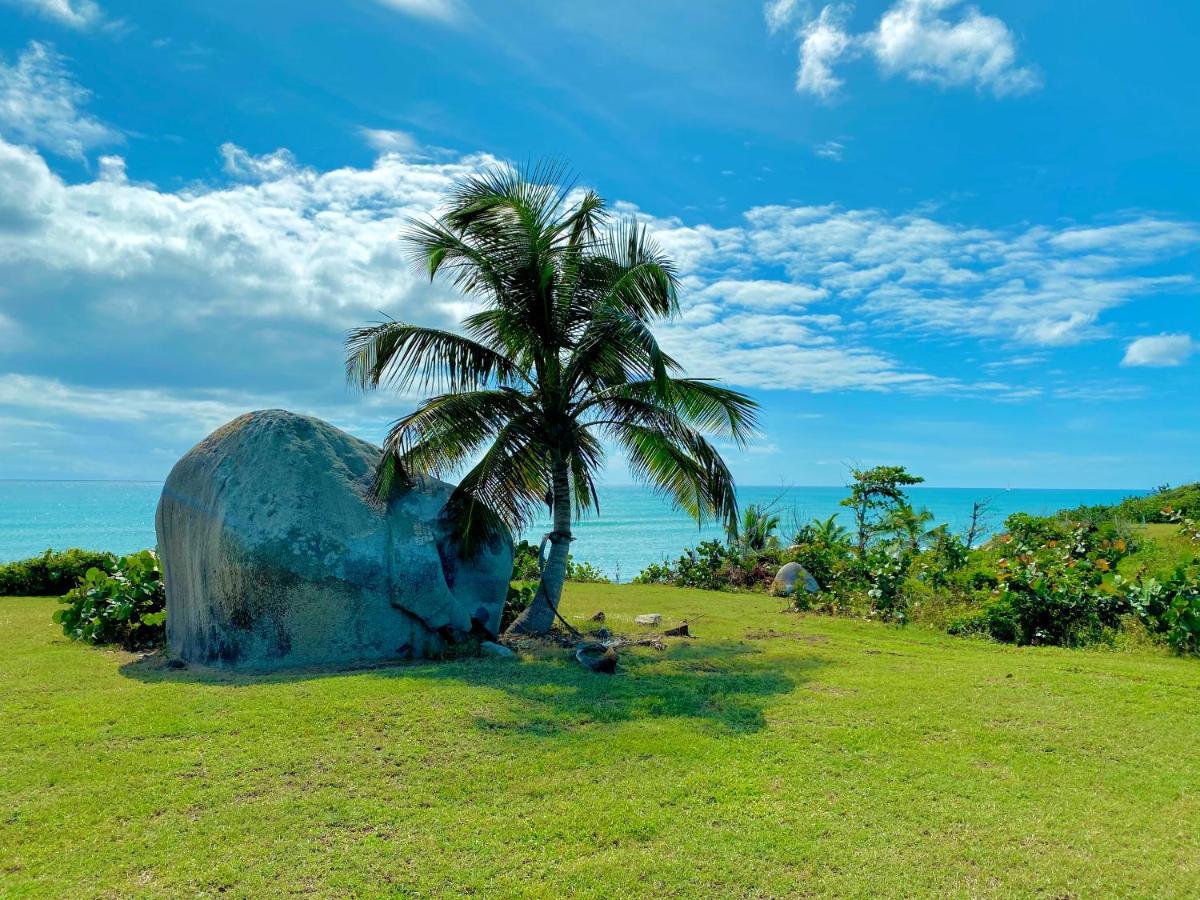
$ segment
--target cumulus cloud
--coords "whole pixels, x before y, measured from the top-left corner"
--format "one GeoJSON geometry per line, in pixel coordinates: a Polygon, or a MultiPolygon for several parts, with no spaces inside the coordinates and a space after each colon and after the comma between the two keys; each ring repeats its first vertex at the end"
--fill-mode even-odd
{"type": "Polygon", "coordinates": [[[0,60],[0,134],[10,140],[35,145],[58,155],[83,160],[87,149],[121,141],[119,133],[78,109],[90,98],[90,92],[75,83],[66,69],[62,57],[49,45],[32,41],[11,66],[0,60]]]}
{"type": "Polygon", "coordinates": [[[0,245],[0,267],[12,285],[21,284],[35,294],[47,284],[70,285],[93,306],[156,316],[193,319],[228,314],[249,318],[280,315],[344,322],[384,307],[443,320],[422,277],[409,271],[396,235],[408,217],[429,212],[455,179],[492,160],[488,157],[465,157],[454,162],[410,164],[385,155],[370,169],[345,168],[321,172],[299,165],[287,150],[256,156],[231,144],[220,148],[228,172],[247,183],[170,192],[127,182],[120,157],[106,157],[96,181],[66,185],[35,151],[0,141],[0,219],[21,223],[0,245]],[[174,302],[164,303],[160,292],[168,286],[174,302]]]}
{"type": "Polygon", "coordinates": [[[234,144],[227,142],[220,147],[220,153],[223,163],[223,171],[236,178],[258,181],[280,180],[297,175],[299,168],[293,155],[289,150],[281,148],[269,153],[257,156],[234,144]]]}
{"type": "MultiPolygon", "coordinates": [[[[62,429],[63,460],[78,460],[78,445],[103,440],[107,421],[126,423],[108,459],[145,459],[140,447],[163,447],[163,465],[220,421],[252,406],[281,405],[318,415],[375,438],[413,398],[350,396],[344,387],[340,361],[344,329],[387,315],[452,328],[473,307],[465,297],[411,269],[398,235],[407,219],[433,211],[456,180],[496,160],[483,154],[446,158],[383,152],[371,167],[318,170],[283,148],[259,155],[229,143],[218,150],[226,175],[220,183],[166,191],[128,176],[121,156],[103,155],[92,180],[69,184],[32,148],[0,139],[0,373],[0,419],[40,418],[62,429]]],[[[990,229],[966,227],[922,214],[821,206],[762,206],[726,226],[647,215],[628,203],[615,203],[616,212],[641,216],[679,266],[683,287],[681,316],[659,329],[663,343],[698,376],[717,377],[742,387],[812,391],[860,390],[984,396],[1012,400],[1037,394],[1037,385],[967,381],[914,363],[894,336],[910,333],[932,341],[953,342],[972,337],[1040,348],[1110,338],[1107,312],[1132,300],[1190,285],[1189,276],[1169,273],[1171,260],[1200,246],[1200,233],[1194,224],[1145,215],[1108,223],[990,229]]],[[[1155,344],[1131,345],[1127,364],[1136,365],[1155,344]]],[[[3,471],[12,476],[55,471],[31,458],[41,468],[3,471]]],[[[91,473],[129,477],[119,468],[91,473]]]]}
{"type": "Polygon", "coordinates": [[[1195,343],[1188,334],[1163,334],[1137,338],[1128,344],[1122,362],[1123,367],[1173,367],[1183,365],[1195,350],[1195,343]]]}
{"type": "Polygon", "coordinates": [[[842,59],[855,51],[858,42],[845,31],[844,23],[850,12],[850,6],[831,5],[823,8],[818,17],[804,26],[799,35],[800,49],[800,61],[796,81],[796,91],[803,93],[810,93],[824,99],[830,99],[845,83],[834,74],[833,67],[842,59]]]}
{"type": "Polygon", "coordinates": [[[835,73],[835,66],[865,53],[872,57],[885,77],[899,75],[915,82],[931,83],[944,87],[974,87],[1000,97],[1031,92],[1041,86],[1041,77],[1035,68],[1018,63],[1017,39],[1005,22],[967,5],[954,19],[947,18],[962,6],[962,0],[899,0],[887,9],[872,30],[852,35],[846,28],[853,7],[840,4],[825,5],[816,17],[804,18],[805,6],[786,0],[772,0],[764,6],[764,16],[772,33],[794,26],[799,50],[796,90],[828,101],[837,95],[845,81],[835,73]]]}
{"type": "Polygon", "coordinates": [[[84,30],[103,22],[103,13],[99,5],[91,0],[4,0],[8,5],[18,7],[75,29],[84,30]]]}
{"type": "Polygon", "coordinates": [[[866,44],[886,74],[901,74],[910,79],[952,87],[967,86],[990,90],[998,96],[1028,92],[1041,86],[1040,77],[1033,69],[1017,65],[1016,39],[1002,20],[983,14],[975,7],[967,7],[957,22],[949,22],[941,14],[961,4],[959,0],[901,0],[883,15],[875,31],[865,37],[866,44]]]}

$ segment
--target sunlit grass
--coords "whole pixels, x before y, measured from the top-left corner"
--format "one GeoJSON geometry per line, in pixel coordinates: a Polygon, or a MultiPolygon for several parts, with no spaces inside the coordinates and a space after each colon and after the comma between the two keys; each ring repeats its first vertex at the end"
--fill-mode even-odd
{"type": "Polygon", "coordinates": [[[164,669],[160,663],[70,643],[49,623],[53,599],[0,599],[0,895],[112,895],[415,894],[778,896],[782,895],[1193,896],[1200,894],[1200,702],[1200,664],[1158,653],[1012,648],[875,624],[785,613],[773,598],[638,586],[571,585],[565,603],[566,616],[581,626],[599,609],[615,631],[635,632],[633,615],[658,611],[667,625],[688,617],[698,639],[624,654],[619,676],[591,675],[558,650],[507,661],[463,660],[341,673],[307,673],[256,678],[164,669]]]}

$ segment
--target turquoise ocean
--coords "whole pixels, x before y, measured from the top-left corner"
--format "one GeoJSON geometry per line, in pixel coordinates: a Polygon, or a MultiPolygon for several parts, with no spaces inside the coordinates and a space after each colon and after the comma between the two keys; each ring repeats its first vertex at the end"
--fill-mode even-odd
{"type": "MultiPolygon", "coordinates": [[[[63,481],[0,481],[0,561],[24,558],[52,548],[82,547],[124,553],[155,545],[154,514],[162,482],[63,481]]],[[[684,548],[706,539],[722,537],[721,529],[711,525],[702,529],[651,491],[635,486],[612,486],[600,488],[601,512],[578,523],[572,552],[577,560],[592,562],[609,576],[626,582],[649,563],[677,557],[684,548]]],[[[998,530],[1011,512],[1046,514],[1084,504],[1108,504],[1145,490],[958,488],[917,487],[909,492],[913,504],[931,510],[937,522],[947,522],[954,530],[965,528],[974,500],[989,500],[991,504],[987,518],[992,532],[998,530]]],[[[740,504],[759,503],[771,506],[781,515],[784,535],[790,534],[796,523],[836,513],[846,514],[837,504],[846,494],[845,487],[794,487],[744,486],[739,489],[740,504]]],[[[530,530],[526,537],[535,541],[549,523],[530,530]]]]}

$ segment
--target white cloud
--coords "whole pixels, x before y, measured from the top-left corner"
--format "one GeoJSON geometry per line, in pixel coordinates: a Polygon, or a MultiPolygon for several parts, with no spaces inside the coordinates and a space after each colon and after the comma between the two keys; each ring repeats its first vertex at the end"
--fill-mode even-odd
{"type": "Polygon", "coordinates": [[[843,210],[834,206],[796,207],[770,206],[749,210],[744,236],[750,256],[761,264],[782,266],[792,280],[819,285],[840,301],[895,328],[935,334],[1001,338],[1039,347],[1072,344],[1102,336],[1101,315],[1136,298],[1174,290],[1193,282],[1189,275],[1142,274],[1137,270],[1200,247],[1200,230],[1193,224],[1146,216],[1117,225],[1061,229],[986,230],[939,222],[920,214],[891,215],[879,210],[843,210]]]}
{"type": "Polygon", "coordinates": [[[1129,342],[1121,364],[1128,367],[1172,367],[1182,365],[1196,349],[1195,343],[1188,334],[1160,334],[1162,335],[1141,337],[1129,342]]]}
{"type": "MultiPolygon", "coordinates": [[[[952,87],[974,86],[978,90],[988,90],[998,97],[1026,93],[1041,87],[1041,77],[1034,68],[1018,64],[1016,38],[1005,22],[968,5],[953,22],[945,16],[962,6],[962,0],[896,0],[870,31],[852,35],[845,27],[853,7],[840,4],[825,5],[816,17],[805,20],[794,33],[800,48],[796,90],[828,101],[837,95],[845,81],[835,73],[835,66],[865,52],[873,58],[885,76],[901,75],[913,81],[952,87]]],[[[781,31],[805,12],[799,3],[786,0],[770,0],[763,9],[770,32],[781,31]]]]}
{"type": "Polygon", "coordinates": [[[11,140],[35,145],[59,155],[83,160],[86,149],[119,142],[122,136],[98,120],[80,112],[78,107],[87,102],[91,94],[72,80],[64,65],[62,57],[50,46],[32,41],[11,66],[0,61],[0,134],[11,140]]]}
{"type": "Polygon", "coordinates": [[[227,142],[221,146],[219,151],[223,162],[223,170],[228,174],[237,178],[256,181],[279,180],[296,176],[299,172],[299,168],[293,155],[289,150],[281,148],[267,154],[256,156],[232,143],[227,142]]]}
{"type": "Polygon", "coordinates": [[[380,153],[392,153],[404,156],[412,156],[419,155],[422,150],[421,145],[413,135],[405,131],[367,128],[360,128],[360,133],[369,147],[380,153]]]}
{"type": "Polygon", "coordinates": [[[721,279],[696,292],[696,297],[701,300],[718,301],[758,310],[795,309],[828,297],[828,292],[822,288],[808,285],[768,280],[733,280],[721,279]]]}
{"type": "Polygon", "coordinates": [[[865,37],[865,42],[886,74],[901,74],[914,81],[930,82],[944,86],[974,86],[979,89],[989,89],[997,96],[1025,93],[1041,86],[1040,77],[1033,69],[1016,65],[1016,39],[1002,20],[982,14],[975,7],[967,7],[959,20],[952,23],[941,17],[943,13],[960,5],[961,0],[899,0],[881,19],[875,31],[865,37]]]}
{"type": "Polygon", "coordinates": [[[72,28],[83,30],[100,23],[104,18],[100,6],[92,0],[5,0],[8,4],[23,8],[72,28]]]}
{"type": "MultiPolygon", "coordinates": [[[[280,405],[311,412],[372,436],[408,402],[387,396],[359,398],[345,394],[340,364],[343,329],[378,318],[378,311],[423,323],[452,327],[472,306],[462,295],[411,270],[398,235],[407,219],[433,211],[455,180],[495,160],[484,155],[435,160],[384,152],[371,167],[315,170],[284,149],[257,156],[231,143],[219,149],[231,182],[166,191],[128,178],[121,156],[103,156],[94,181],[66,183],[35,149],[0,140],[0,350],[7,374],[0,383],[0,408],[62,425],[64,455],[82,442],[78,423],[116,421],[130,423],[126,446],[109,454],[115,460],[144,446],[185,445],[215,424],[251,406],[280,405]]],[[[814,391],[859,390],[981,396],[1010,400],[1039,395],[1039,384],[966,383],[935,353],[926,371],[895,337],[913,335],[949,347],[967,337],[995,339],[1011,354],[1015,345],[1049,346],[1110,338],[1105,313],[1140,296],[1178,289],[1190,280],[1165,268],[1174,257],[1200,246],[1197,226],[1146,215],[1115,223],[988,229],[967,227],[921,214],[830,206],[758,206],[730,227],[642,215],[679,266],[683,283],[682,315],[659,329],[664,343],[696,376],[719,377],[744,387],[814,391]]],[[[637,213],[636,206],[617,202],[618,213],[637,213]]],[[[1029,378],[1048,378],[1039,366],[1029,378]]]]}
{"type": "Polygon", "coordinates": [[[818,18],[806,25],[799,34],[800,46],[800,64],[797,72],[796,91],[804,93],[811,93],[824,99],[832,98],[844,84],[843,80],[834,75],[833,66],[846,56],[854,52],[857,43],[843,28],[851,7],[839,5],[830,5],[823,8],[818,18]]]}
{"type": "Polygon", "coordinates": [[[71,418],[81,417],[116,422],[160,421],[164,419],[183,421],[194,420],[198,429],[211,430],[249,409],[271,405],[260,398],[209,391],[206,396],[188,396],[160,389],[126,388],[106,388],[66,384],[55,378],[8,373],[0,376],[0,407],[36,410],[49,415],[63,414],[71,418]]]}
{"type": "Polygon", "coordinates": [[[439,293],[409,268],[397,235],[408,217],[430,212],[454,180],[491,158],[467,157],[448,163],[411,163],[385,155],[370,169],[343,168],[320,173],[299,165],[286,149],[257,157],[231,144],[220,148],[228,171],[250,183],[168,192],[126,182],[120,157],[107,157],[97,181],[66,185],[34,151],[0,142],[0,220],[22,223],[0,243],[0,271],[11,287],[35,292],[47,284],[70,288],[94,307],[125,314],[192,320],[229,314],[247,318],[301,316],[344,324],[382,307],[428,320],[445,321],[445,304],[460,299],[446,290],[439,293]],[[162,302],[166,290],[173,302],[162,302]]]}
{"type": "Polygon", "coordinates": [[[795,17],[800,0],[768,0],[764,5],[764,18],[771,33],[775,33],[783,28],[795,17]]]}
{"type": "Polygon", "coordinates": [[[813,151],[817,156],[835,161],[842,161],[845,148],[845,145],[837,141],[827,141],[815,146],[813,151]]]}
{"type": "Polygon", "coordinates": [[[375,0],[381,5],[406,14],[422,18],[430,19],[449,24],[455,23],[461,19],[463,12],[461,7],[457,0],[375,0]]]}

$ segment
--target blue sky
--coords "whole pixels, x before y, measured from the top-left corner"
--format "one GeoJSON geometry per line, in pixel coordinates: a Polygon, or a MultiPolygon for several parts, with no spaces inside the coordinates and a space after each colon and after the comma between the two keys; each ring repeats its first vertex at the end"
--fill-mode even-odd
{"type": "MultiPolygon", "coordinates": [[[[764,436],[752,450],[729,455],[743,484],[841,484],[848,463],[901,462],[939,486],[1139,487],[1198,478],[1200,143],[1192,38],[1200,32],[1200,7],[1175,3],[904,0],[827,5],[801,2],[498,2],[447,0],[132,3],[113,0],[0,0],[0,478],[162,478],[177,457],[213,427],[247,409],[276,405],[313,413],[372,440],[416,398],[351,395],[342,383],[340,339],[346,328],[388,314],[428,325],[451,326],[471,307],[443,285],[429,285],[409,270],[396,236],[405,217],[427,214],[457,176],[489,162],[559,156],[621,211],[648,221],[684,273],[683,315],[658,331],[694,375],[721,377],[763,403],[764,436]]],[[[627,480],[620,459],[613,459],[609,481],[627,480]]]]}

